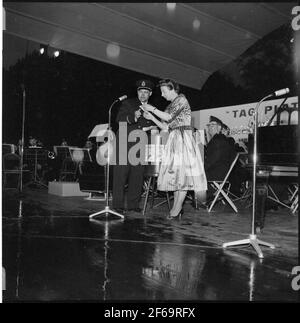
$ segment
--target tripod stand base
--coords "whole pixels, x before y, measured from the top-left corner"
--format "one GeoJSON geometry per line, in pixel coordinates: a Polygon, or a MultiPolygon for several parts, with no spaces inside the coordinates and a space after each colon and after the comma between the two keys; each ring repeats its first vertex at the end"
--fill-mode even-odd
{"type": "Polygon", "coordinates": [[[245,239],[231,242],[225,243],[222,245],[224,249],[225,248],[232,246],[246,245],[250,244],[255,250],[257,253],[259,258],[264,258],[263,254],[260,248],[260,245],[268,247],[272,249],[275,249],[275,246],[272,244],[265,242],[262,241],[258,239],[257,238],[255,234],[250,234],[249,239],[245,239]]]}
{"type": "Polygon", "coordinates": [[[108,214],[112,214],[117,216],[123,219],[124,219],[124,216],[110,209],[109,206],[106,206],[104,210],[94,213],[90,215],[89,214],[89,219],[92,219],[97,216],[104,214],[107,216],[108,214]]]}

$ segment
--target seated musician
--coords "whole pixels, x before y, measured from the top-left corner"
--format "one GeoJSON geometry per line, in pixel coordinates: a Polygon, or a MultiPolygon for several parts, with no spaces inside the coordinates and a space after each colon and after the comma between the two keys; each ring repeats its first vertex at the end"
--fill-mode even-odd
{"type": "MultiPolygon", "coordinates": [[[[242,183],[246,181],[247,177],[247,171],[242,166],[242,164],[238,163],[237,163],[233,169],[229,178],[229,181],[231,185],[230,189],[231,193],[238,197],[241,195],[241,189],[242,183]]],[[[230,136],[230,129],[226,124],[222,123],[222,127],[221,131],[226,137],[230,145],[232,145],[234,149],[237,153],[240,152],[245,152],[245,150],[235,141],[233,137],[230,136]]]]}
{"type": "Polygon", "coordinates": [[[235,146],[235,142],[234,138],[230,136],[230,129],[227,125],[222,122],[222,126],[221,133],[226,137],[228,141],[231,145],[235,146]]]}
{"type": "Polygon", "coordinates": [[[84,148],[90,149],[89,150],[90,156],[93,162],[96,162],[96,159],[97,147],[96,143],[91,140],[92,139],[87,139],[87,141],[85,143],[84,148]]]}
{"type": "Polygon", "coordinates": [[[61,146],[68,146],[68,144],[65,138],[63,138],[61,144],[61,146]]]}
{"type": "Polygon", "coordinates": [[[225,135],[221,133],[223,121],[211,115],[209,123],[207,126],[210,139],[206,147],[205,166],[206,175],[208,180],[223,180],[236,154],[233,145],[230,144],[225,135]]]}
{"type": "Polygon", "coordinates": [[[43,143],[41,142],[42,141],[31,136],[29,136],[29,139],[28,144],[29,148],[39,148],[43,147],[43,143]]]}
{"type": "MultiPolygon", "coordinates": [[[[225,177],[236,154],[234,147],[228,140],[226,136],[221,132],[223,124],[221,120],[211,115],[209,123],[207,126],[210,139],[206,147],[205,155],[204,164],[206,175],[208,181],[217,180],[223,180],[225,177]]],[[[213,196],[213,189],[210,187],[208,187],[208,191],[207,198],[209,201],[213,196]]]]}
{"type": "Polygon", "coordinates": [[[222,134],[224,134],[231,145],[233,145],[237,153],[238,152],[245,152],[245,149],[238,144],[233,137],[230,136],[230,129],[226,124],[222,123],[222,131],[221,129],[222,134]]]}

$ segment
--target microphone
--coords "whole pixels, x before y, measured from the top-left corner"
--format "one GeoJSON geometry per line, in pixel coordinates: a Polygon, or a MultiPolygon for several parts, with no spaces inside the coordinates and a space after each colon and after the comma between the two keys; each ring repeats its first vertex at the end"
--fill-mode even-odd
{"type": "Polygon", "coordinates": [[[272,96],[275,97],[281,96],[289,93],[290,92],[289,88],[284,88],[286,89],[281,89],[276,91],[272,93],[272,96]]]}
{"type": "Polygon", "coordinates": [[[116,100],[118,101],[122,101],[126,99],[127,99],[127,95],[124,95],[120,97],[116,100]]]}

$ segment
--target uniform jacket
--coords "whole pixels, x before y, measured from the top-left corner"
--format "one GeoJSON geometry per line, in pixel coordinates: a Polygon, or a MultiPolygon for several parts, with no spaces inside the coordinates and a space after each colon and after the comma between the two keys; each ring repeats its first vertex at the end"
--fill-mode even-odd
{"type": "Polygon", "coordinates": [[[209,142],[207,145],[206,150],[205,163],[204,163],[206,175],[208,180],[223,180],[225,177],[234,158],[236,154],[235,150],[233,146],[223,134],[216,134],[209,142]]]}
{"type": "MultiPolygon", "coordinates": [[[[139,110],[140,108],[141,103],[138,98],[131,98],[133,99],[128,99],[124,101],[123,101],[116,118],[116,123],[125,122],[127,123],[127,136],[129,135],[131,131],[136,130],[138,129],[143,130],[143,128],[155,125],[153,121],[145,119],[142,115],[136,122],[135,119],[135,111],[139,110]]],[[[139,141],[139,139],[138,138],[136,142],[128,142],[128,136],[127,139],[127,151],[139,141]]],[[[148,140],[149,145],[150,143],[150,136],[151,132],[147,130],[148,140]]],[[[117,133],[117,144],[118,146],[119,136],[119,130],[117,133]]]]}
{"type": "Polygon", "coordinates": [[[154,123],[150,120],[145,119],[142,115],[136,122],[134,118],[135,118],[135,111],[139,110],[140,108],[141,103],[138,98],[131,98],[133,99],[128,99],[124,101],[123,101],[116,118],[116,122],[125,122],[127,123],[127,127],[129,132],[136,129],[141,129],[141,131],[143,127],[148,127],[154,125],[154,123]]]}

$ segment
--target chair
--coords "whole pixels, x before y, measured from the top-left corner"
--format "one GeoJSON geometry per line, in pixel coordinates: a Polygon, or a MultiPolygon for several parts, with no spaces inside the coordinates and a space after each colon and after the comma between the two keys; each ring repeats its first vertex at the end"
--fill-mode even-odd
{"type": "Polygon", "coordinates": [[[19,189],[20,187],[21,168],[20,167],[20,158],[17,154],[9,153],[3,156],[2,166],[3,176],[3,188],[12,189],[19,189]],[[8,185],[10,184],[15,184],[13,185],[8,185]]]}
{"type": "Polygon", "coordinates": [[[292,211],[292,213],[295,213],[298,209],[298,193],[299,189],[298,187],[298,183],[292,183],[288,189],[290,193],[290,196],[289,200],[291,204],[290,208],[292,211]]]}
{"type": "Polygon", "coordinates": [[[238,212],[236,207],[232,200],[231,200],[229,196],[230,192],[230,184],[228,180],[229,177],[235,165],[239,158],[239,153],[237,153],[229,168],[229,169],[225,177],[222,181],[218,180],[214,180],[208,181],[208,184],[212,186],[215,189],[214,198],[209,207],[208,208],[208,212],[211,212],[212,209],[218,200],[226,201],[233,209],[236,213],[238,212]],[[219,195],[221,194],[222,196],[219,195]]]}
{"type": "MultiPolygon", "coordinates": [[[[154,200],[155,196],[157,193],[156,184],[159,172],[159,165],[155,165],[151,164],[153,165],[147,165],[146,168],[144,176],[149,178],[146,181],[145,194],[145,198],[144,203],[143,210],[142,214],[144,215],[146,211],[149,195],[151,189],[152,200],[151,207],[151,208],[155,207],[154,204],[154,200]]],[[[169,194],[170,193],[166,192],[166,201],[168,204],[169,211],[170,209],[170,203],[169,194]]],[[[163,203],[159,203],[157,206],[162,204],[163,203]]]]}
{"type": "Polygon", "coordinates": [[[79,167],[79,163],[74,162],[71,157],[68,157],[64,159],[60,173],[59,178],[60,181],[69,181],[74,182],[78,179],[77,178],[79,167]]]}

